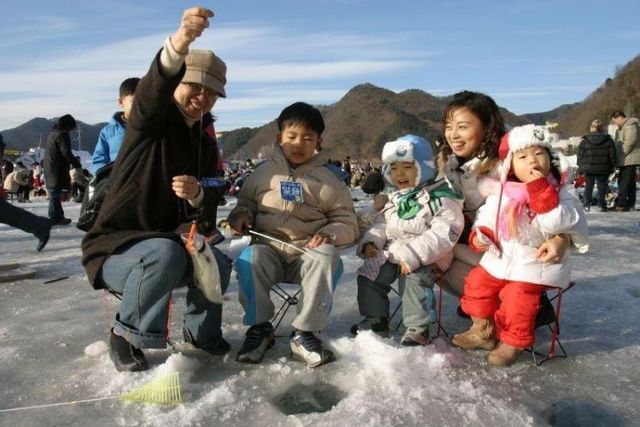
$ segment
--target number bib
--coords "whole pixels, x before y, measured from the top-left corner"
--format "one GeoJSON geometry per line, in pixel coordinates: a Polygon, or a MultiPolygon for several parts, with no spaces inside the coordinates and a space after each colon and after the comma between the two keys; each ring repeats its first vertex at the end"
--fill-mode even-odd
{"type": "Polygon", "coordinates": [[[286,181],[280,181],[281,193],[281,197],[283,200],[298,203],[304,203],[304,193],[303,188],[301,183],[286,181]]]}
{"type": "Polygon", "coordinates": [[[223,179],[218,177],[202,177],[201,182],[201,186],[204,188],[221,187],[228,183],[223,179]]]}

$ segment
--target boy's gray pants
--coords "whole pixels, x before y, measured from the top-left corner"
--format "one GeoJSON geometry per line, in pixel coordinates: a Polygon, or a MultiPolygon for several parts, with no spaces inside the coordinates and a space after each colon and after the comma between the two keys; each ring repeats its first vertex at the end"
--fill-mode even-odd
{"type": "Polygon", "coordinates": [[[389,301],[388,294],[391,289],[391,285],[397,278],[402,298],[402,310],[403,322],[406,328],[412,328],[423,329],[436,322],[435,300],[433,288],[436,277],[430,268],[423,266],[405,277],[399,276],[399,265],[386,262],[381,268],[376,280],[372,281],[361,275],[357,276],[358,292],[357,299],[360,313],[364,316],[369,317],[389,318],[389,301]]]}
{"type": "Polygon", "coordinates": [[[333,245],[322,245],[309,252],[289,261],[280,253],[268,245],[256,244],[243,249],[236,263],[240,288],[239,299],[245,311],[244,324],[254,325],[270,321],[274,314],[274,306],[270,297],[270,289],[277,283],[287,283],[300,284],[302,288],[297,306],[297,315],[291,324],[296,330],[307,331],[321,331],[326,327],[328,315],[332,306],[334,289],[342,273],[343,266],[337,251],[333,245]]]}

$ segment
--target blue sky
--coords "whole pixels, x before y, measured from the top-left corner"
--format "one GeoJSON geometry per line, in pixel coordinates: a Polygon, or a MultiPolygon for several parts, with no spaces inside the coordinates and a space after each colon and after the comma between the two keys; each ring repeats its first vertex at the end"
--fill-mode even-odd
{"type": "MultiPolygon", "coordinates": [[[[194,47],[213,49],[228,65],[227,99],[220,99],[214,109],[219,130],[259,126],[275,118],[283,107],[300,99],[315,104],[335,103],[354,85],[367,82],[396,91],[417,88],[442,97],[463,89],[483,91],[494,97],[499,104],[516,113],[539,112],[581,100],[614,73],[615,66],[627,63],[640,53],[640,2],[636,0],[596,1],[469,1],[347,0],[269,1],[230,0],[201,4],[216,11],[212,25],[194,47]]],[[[15,127],[34,117],[56,117],[68,112],[88,124],[106,121],[116,109],[117,87],[124,78],[143,75],[164,38],[176,30],[183,10],[198,3],[166,0],[143,1],[27,0],[3,2],[0,20],[0,130],[15,127]]]]}

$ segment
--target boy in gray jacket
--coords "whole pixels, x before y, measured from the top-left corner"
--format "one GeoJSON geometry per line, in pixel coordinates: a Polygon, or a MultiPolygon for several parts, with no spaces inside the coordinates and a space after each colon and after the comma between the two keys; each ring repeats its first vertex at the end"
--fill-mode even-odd
{"type": "Polygon", "coordinates": [[[270,320],[275,312],[269,294],[271,287],[280,282],[300,283],[302,290],[297,315],[291,325],[295,328],[290,340],[293,356],[313,368],[333,360],[333,354],[324,347],[319,333],[325,328],[333,299],[333,291],[342,272],[342,264],[336,248],[352,244],[358,236],[358,227],[350,192],[331,170],[324,166],[325,162],[319,155],[324,123],[321,113],[310,105],[298,102],[284,109],[278,119],[278,134],[272,157],[255,169],[243,186],[238,196],[238,203],[228,217],[229,225],[238,233],[256,232],[262,235],[252,234],[252,244],[241,253],[236,263],[240,288],[240,300],[245,312],[244,323],[250,325],[244,343],[237,356],[237,361],[245,363],[260,363],[265,352],[274,342],[274,330],[270,320]],[[282,244],[263,235],[286,242],[282,244]]]}
{"type": "Polygon", "coordinates": [[[384,178],[397,190],[389,195],[389,199],[377,221],[361,240],[356,253],[366,260],[357,278],[359,311],[366,318],[352,327],[351,331],[354,335],[363,330],[372,330],[382,336],[388,336],[389,299],[387,295],[393,282],[398,279],[402,297],[402,314],[406,331],[401,339],[401,344],[410,346],[430,344],[429,325],[436,321],[433,287],[438,276],[449,267],[453,256],[452,251],[463,229],[462,199],[443,181],[434,181],[437,174],[432,145],[422,137],[407,135],[385,144],[382,155],[384,178]]]}

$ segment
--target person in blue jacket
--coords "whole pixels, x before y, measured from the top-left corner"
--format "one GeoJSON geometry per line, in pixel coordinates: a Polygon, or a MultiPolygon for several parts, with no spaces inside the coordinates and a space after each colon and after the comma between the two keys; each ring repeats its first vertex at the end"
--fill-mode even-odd
{"type": "Polygon", "coordinates": [[[92,157],[91,173],[95,175],[96,171],[111,162],[115,160],[125,135],[127,121],[134,99],[136,88],[140,79],[136,77],[124,79],[120,86],[119,91],[118,105],[122,108],[122,111],[117,112],[112,116],[107,125],[102,128],[92,157]]]}

